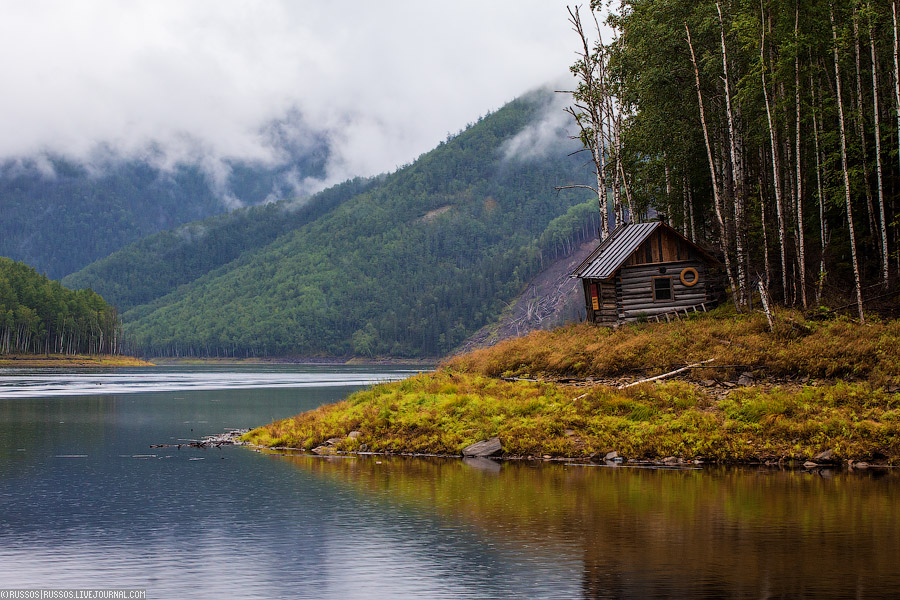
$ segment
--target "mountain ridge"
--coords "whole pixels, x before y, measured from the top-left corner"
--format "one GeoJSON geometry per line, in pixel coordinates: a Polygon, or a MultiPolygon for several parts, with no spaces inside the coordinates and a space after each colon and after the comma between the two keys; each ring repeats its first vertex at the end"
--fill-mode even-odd
{"type": "MultiPolygon", "coordinates": [[[[569,156],[576,144],[561,130],[542,156],[531,146],[527,158],[510,154],[511,142],[555,107],[552,93],[544,90],[520,97],[419,157],[416,161],[380,178],[299,226],[271,236],[244,250],[232,261],[195,274],[194,278],[123,312],[129,336],[143,353],[154,355],[225,356],[300,355],[417,357],[444,355],[480,327],[493,320],[541,267],[544,250],[556,243],[557,233],[544,240],[548,224],[580,231],[585,215],[566,212],[581,201],[579,193],[555,191],[554,186],[572,183],[585,175],[582,160],[569,156]]],[[[102,276],[106,282],[144,276],[124,264],[102,276]]]]}

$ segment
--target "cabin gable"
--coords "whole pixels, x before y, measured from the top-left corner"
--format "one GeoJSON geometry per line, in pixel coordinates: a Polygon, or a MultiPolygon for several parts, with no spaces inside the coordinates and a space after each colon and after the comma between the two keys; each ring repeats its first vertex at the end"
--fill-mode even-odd
{"type": "Polygon", "coordinates": [[[667,229],[657,228],[625,261],[624,265],[629,266],[686,261],[695,261],[700,259],[699,254],[694,248],[691,243],[676,235],[667,229]]]}

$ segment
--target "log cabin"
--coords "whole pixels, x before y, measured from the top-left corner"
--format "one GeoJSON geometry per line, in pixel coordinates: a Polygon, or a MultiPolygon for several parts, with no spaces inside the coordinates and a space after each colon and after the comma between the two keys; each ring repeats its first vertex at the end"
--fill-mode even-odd
{"type": "Polygon", "coordinates": [[[724,298],[724,287],[720,273],[721,264],[718,260],[669,226],[661,222],[621,225],[587,257],[571,275],[582,280],[588,320],[595,323],[614,324],[652,318],[658,319],[687,311],[707,310],[724,298]]]}

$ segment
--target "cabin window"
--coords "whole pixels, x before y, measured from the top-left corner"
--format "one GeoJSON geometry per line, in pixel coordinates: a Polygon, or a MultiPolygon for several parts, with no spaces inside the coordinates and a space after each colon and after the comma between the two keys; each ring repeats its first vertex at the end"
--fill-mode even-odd
{"type": "Polygon", "coordinates": [[[653,295],[654,301],[669,301],[673,300],[673,286],[671,277],[653,277],[652,279],[653,295]]]}

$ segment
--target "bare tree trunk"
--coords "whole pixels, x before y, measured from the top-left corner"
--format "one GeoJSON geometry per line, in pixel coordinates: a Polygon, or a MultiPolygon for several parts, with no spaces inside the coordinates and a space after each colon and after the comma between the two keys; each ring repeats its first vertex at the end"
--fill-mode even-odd
{"type": "Polygon", "coordinates": [[[738,288],[731,263],[726,226],[722,212],[722,204],[715,165],[705,115],[699,72],[688,26],[685,20],[686,36],[690,51],[695,78],[701,121],[708,158],[713,190],[715,212],[719,226],[727,274],[731,286],[734,293],[738,293],[738,288]]]}
{"type": "Polygon", "coordinates": [[[870,16],[869,25],[869,36],[872,67],[873,105],[876,160],[876,168],[881,245],[883,286],[887,288],[889,281],[889,258],[884,196],[882,173],[880,136],[880,125],[879,88],[877,72],[877,59],[873,29],[870,16]]]}
{"type": "Polygon", "coordinates": [[[632,197],[631,192],[623,166],[622,161],[619,161],[619,168],[622,181],[622,185],[625,195],[631,224],[642,221],[638,213],[632,197]]]}
{"type": "Polygon", "coordinates": [[[779,174],[781,169],[778,158],[778,145],[776,141],[774,126],[765,75],[766,68],[764,56],[765,40],[765,20],[763,20],[762,35],[760,50],[762,84],[764,95],[772,152],[773,185],[776,201],[776,208],[778,223],[781,264],[783,299],[786,304],[788,300],[788,291],[786,257],[786,237],[784,213],[779,174]]]}
{"type": "Polygon", "coordinates": [[[734,232],[736,251],[738,287],[735,291],[735,303],[738,309],[746,304],[747,282],[745,268],[746,258],[743,241],[744,235],[744,208],[746,203],[742,167],[742,158],[739,154],[736,136],[730,89],[724,22],[719,2],[716,5],[720,27],[720,34],[723,70],[723,81],[725,93],[728,127],[732,182],[735,200],[734,215],[734,232]]]}
{"type": "MultiPolygon", "coordinates": [[[[591,50],[591,42],[583,27],[578,9],[569,8],[570,21],[582,44],[576,69],[580,88],[573,93],[576,103],[574,107],[569,107],[565,110],[574,117],[581,131],[580,139],[584,147],[590,150],[595,169],[596,187],[583,185],[563,186],[557,189],[573,188],[571,187],[593,189],[597,195],[600,214],[600,240],[604,240],[608,235],[608,201],[605,171],[605,150],[604,134],[605,124],[603,98],[605,92],[601,83],[605,76],[602,56],[591,50]]],[[[595,18],[595,24],[599,34],[599,25],[595,18]]]]}
{"type": "Polygon", "coordinates": [[[840,75],[837,30],[835,23],[833,7],[830,8],[830,18],[832,27],[834,62],[836,81],[836,93],[839,117],[842,166],[845,194],[846,209],[851,246],[852,265],[853,267],[858,309],[861,324],[865,322],[859,272],[851,201],[849,176],[846,147],[846,137],[841,89],[841,79],[840,75]]]}
{"type": "Polygon", "coordinates": [[[670,168],[668,162],[667,156],[664,152],[663,156],[664,160],[664,167],[666,191],[665,207],[666,213],[666,222],[670,225],[673,223],[672,218],[672,206],[671,199],[672,189],[670,172],[670,168]]]}
{"type": "Polygon", "coordinates": [[[864,117],[860,60],[861,55],[857,9],[854,4],[852,20],[854,40],[856,86],[856,111],[857,115],[856,124],[861,146],[864,185],[869,229],[874,234],[877,229],[874,213],[873,199],[869,183],[867,148],[865,137],[864,117]]]}
{"type": "Polygon", "coordinates": [[[808,307],[806,288],[806,271],[805,246],[802,189],[801,164],[800,148],[801,144],[800,130],[801,132],[800,101],[799,36],[799,0],[796,4],[794,33],[797,46],[795,54],[795,114],[796,118],[795,135],[796,189],[796,206],[795,211],[796,215],[798,238],[799,281],[802,303],[804,308],[808,307]]]}
{"type": "MultiPolygon", "coordinates": [[[[898,59],[898,37],[897,16],[896,1],[892,1],[892,14],[893,32],[894,50],[893,54],[894,64],[894,80],[895,104],[898,127],[898,147],[900,147],[900,59],[898,59]]],[[[897,252],[897,273],[900,277],[900,252],[897,252]]],[[[897,155],[900,156],[900,151],[897,155]]]]}
{"type": "Polygon", "coordinates": [[[688,202],[690,225],[690,238],[692,242],[697,243],[697,235],[694,216],[694,208],[692,188],[688,187],[688,202]]]}
{"type": "Polygon", "coordinates": [[[767,236],[765,202],[763,191],[762,179],[760,177],[759,183],[760,214],[763,240],[764,260],[766,279],[766,285],[768,286],[771,281],[771,266],[767,236]]]}
{"type": "Polygon", "coordinates": [[[816,290],[816,302],[818,305],[821,301],[822,291],[826,275],[825,261],[828,236],[828,231],[824,208],[825,202],[821,178],[821,170],[817,112],[818,108],[818,104],[816,101],[815,86],[813,84],[812,75],[810,72],[810,87],[813,97],[813,131],[816,171],[816,179],[819,204],[820,230],[820,267],[816,290]]]}
{"type": "Polygon", "coordinates": [[[614,168],[612,189],[614,213],[614,230],[619,228],[624,222],[624,218],[621,199],[621,190],[620,177],[621,171],[619,168],[619,158],[617,154],[614,158],[615,164],[614,168]]]}

